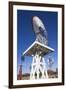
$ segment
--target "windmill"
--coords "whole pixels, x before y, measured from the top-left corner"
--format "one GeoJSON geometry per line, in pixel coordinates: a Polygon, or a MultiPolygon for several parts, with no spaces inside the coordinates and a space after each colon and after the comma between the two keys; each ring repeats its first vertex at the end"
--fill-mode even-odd
{"type": "Polygon", "coordinates": [[[54,64],[54,59],[50,57],[49,56],[47,63],[48,61],[48,65],[49,69],[51,69],[53,64],[54,64]]]}

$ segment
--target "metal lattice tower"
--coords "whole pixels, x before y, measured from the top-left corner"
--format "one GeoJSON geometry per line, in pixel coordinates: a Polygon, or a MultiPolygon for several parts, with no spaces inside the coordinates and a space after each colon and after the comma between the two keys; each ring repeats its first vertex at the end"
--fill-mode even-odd
{"type": "Polygon", "coordinates": [[[46,68],[46,64],[44,58],[42,57],[37,53],[33,56],[33,59],[31,67],[32,67],[30,75],[30,79],[35,79],[44,78],[48,78],[48,76],[46,68]]]}
{"type": "Polygon", "coordinates": [[[18,78],[20,81],[22,78],[22,65],[19,65],[19,69],[18,74],[19,75],[18,78]]]}

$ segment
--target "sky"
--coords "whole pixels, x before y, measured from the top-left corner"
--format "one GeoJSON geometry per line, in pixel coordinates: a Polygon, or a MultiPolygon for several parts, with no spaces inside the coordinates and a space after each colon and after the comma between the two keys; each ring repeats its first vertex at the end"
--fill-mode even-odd
{"type": "Polygon", "coordinates": [[[33,16],[38,16],[42,21],[45,26],[46,29],[48,34],[48,46],[54,49],[55,50],[54,52],[49,54],[49,55],[45,56],[45,60],[47,65],[47,60],[50,55],[53,59],[54,59],[54,63],[52,67],[54,70],[58,67],[57,58],[57,51],[58,53],[57,48],[57,41],[58,29],[58,25],[57,27],[58,21],[57,22],[58,18],[58,14],[57,12],[43,11],[36,11],[22,10],[17,10],[17,61],[18,59],[17,67],[18,69],[18,65],[22,63],[22,71],[23,75],[25,73],[29,73],[30,71],[30,66],[32,62],[32,57],[25,56],[25,59],[24,63],[23,60],[21,63],[21,56],[24,51],[34,42],[36,38],[35,34],[33,30],[33,26],[31,25],[33,25],[32,20],[33,16]]]}

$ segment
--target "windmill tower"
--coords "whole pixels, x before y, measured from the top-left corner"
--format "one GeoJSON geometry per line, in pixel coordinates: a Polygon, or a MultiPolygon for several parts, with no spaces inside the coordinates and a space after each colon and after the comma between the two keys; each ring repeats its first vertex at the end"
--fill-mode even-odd
{"type": "Polygon", "coordinates": [[[31,70],[30,75],[30,79],[38,79],[43,78],[41,79],[46,78],[48,78],[47,70],[46,65],[44,58],[44,56],[48,54],[49,53],[54,51],[54,49],[50,48],[48,45],[47,32],[43,23],[40,19],[39,17],[35,16],[33,18],[33,29],[36,35],[36,40],[32,43],[33,44],[29,46],[27,50],[23,53],[24,57],[25,55],[29,56],[32,56],[33,60],[32,59],[31,70]]]}

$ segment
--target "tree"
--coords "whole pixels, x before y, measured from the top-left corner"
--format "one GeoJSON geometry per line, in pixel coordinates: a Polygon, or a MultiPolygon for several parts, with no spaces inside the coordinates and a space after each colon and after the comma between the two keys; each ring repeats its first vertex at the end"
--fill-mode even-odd
{"type": "Polygon", "coordinates": [[[24,55],[23,54],[21,57],[21,61],[23,61],[24,63],[25,59],[24,55]]]}

